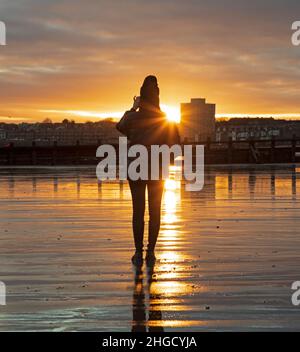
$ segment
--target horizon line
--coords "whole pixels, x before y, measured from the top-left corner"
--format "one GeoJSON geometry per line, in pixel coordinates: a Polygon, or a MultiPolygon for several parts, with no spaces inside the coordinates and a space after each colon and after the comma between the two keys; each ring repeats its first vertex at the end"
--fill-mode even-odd
{"type": "MultiPolygon", "coordinates": [[[[84,118],[89,118],[102,120],[109,119],[119,120],[123,116],[124,112],[113,112],[105,113],[93,111],[73,110],[66,110],[47,109],[43,110],[37,110],[40,112],[59,115],[72,115],[63,117],[62,118],[66,118],[70,119],[71,117],[84,118]]],[[[235,118],[270,118],[279,119],[296,120],[300,119],[300,113],[255,113],[219,113],[215,114],[216,120],[224,118],[230,119],[235,118]]],[[[48,117],[39,118],[19,116],[0,116],[0,121],[1,123],[10,121],[15,123],[28,122],[28,123],[41,122],[48,117]]],[[[162,111],[164,106],[167,106],[162,104],[162,111]]],[[[172,107],[174,111],[177,109],[172,107]]]]}

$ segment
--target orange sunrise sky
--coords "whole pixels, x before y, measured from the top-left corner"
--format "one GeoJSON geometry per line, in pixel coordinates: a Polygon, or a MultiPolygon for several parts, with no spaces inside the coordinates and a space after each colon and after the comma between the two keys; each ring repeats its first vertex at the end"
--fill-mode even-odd
{"type": "Polygon", "coordinates": [[[168,0],[162,1],[125,0],[103,1],[90,0],[85,2],[80,1],[30,0],[20,1],[0,0],[0,20],[6,23],[7,31],[7,45],[0,48],[0,121],[41,121],[47,117],[59,122],[64,117],[73,118],[77,121],[95,120],[107,116],[118,116],[131,106],[132,97],[138,94],[143,78],[150,73],[158,76],[161,93],[161,102],[168,110],[178,111],[180,102],[188,101],[193,97],[205,97],[209,102],[216,103],[218,116],[231,114],[254,115],[287,115],[300,118],[300,89],[299,85],[300,71],[300,48],[291,44],[291,24],[300,13],[299,1],[290,0],[280,1],[225,1],[168,0]]]}

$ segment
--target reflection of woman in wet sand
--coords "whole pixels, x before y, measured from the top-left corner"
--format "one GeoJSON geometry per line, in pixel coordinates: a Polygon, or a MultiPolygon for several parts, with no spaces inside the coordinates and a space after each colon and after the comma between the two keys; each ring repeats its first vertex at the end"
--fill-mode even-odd
{"type": "Polygon", "coordinates": [[[160,295],[154,291],[152,286],[154,273],[154,266],[148,266],[147,276],[149,297],[149,313],[148,320],[146,314],[147,310],[146,308],[144,287],[143,283],[144,279],[143,275],[142,266],[135,266],[135,272],[134,287],[132,309],[133,316],[132,321],[132,332],[146,332],[148,327],[148,332],[160,332],[164,331],[162,323],[162,314],[160,309],[160,295]]]}
{"type": "MultiPolygon", "coordinates": [[[[180,141],[178,131],[176,124],[169,122],[160,108],[159,97],[159,88],[155,76],[147,76],[140,90],[140,97],[134,99],[134,104],[131,110],[126,112],[122,119],[117,125],[117,129],[129,138],[131,145],[140,144],[149,147],[152,145],[161,145],[165,144],[169,145],[178,144],[180,141]]],[[[143,180],[139,179],[134,181],[129,179],[129,184],[132,196],[133,212],[132,222],[135,246],[136,251],[131,261],[138,266],[143,261],[144,212],[145,214],[145,193],[147,188],[148,194],[149,216],[149,223],[148,244],[146,258],[148,264],[154,263],[155,259],[154,251],[158,236],[160,227],[160,223],[161,203],[164,185],[162,179],[158,180],[143,180]]]]}

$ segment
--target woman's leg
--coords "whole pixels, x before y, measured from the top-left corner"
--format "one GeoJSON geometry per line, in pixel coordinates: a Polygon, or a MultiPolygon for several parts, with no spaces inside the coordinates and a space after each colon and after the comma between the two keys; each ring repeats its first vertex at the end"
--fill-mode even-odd
{"type": "Polygon", "coordinates": [[[148,245],[148,251],[154,251],[158,236],[160,227],[161,209],[161,204],[164,187],[164,181],[157,180],[147,181],[148,195],[149,217],[149,222],[148,245]]]}
{"type": "Polygon", "coordinates": [[[131,192],[132,198],[133,213],[132,218],[132,223],[134,238],[134,240],[136,251],[142,251],[143,249],[144,222],[145,204],[145,195],[146,183],[143,181],[133,181],[129,180],[129,184],[131,192]]]}

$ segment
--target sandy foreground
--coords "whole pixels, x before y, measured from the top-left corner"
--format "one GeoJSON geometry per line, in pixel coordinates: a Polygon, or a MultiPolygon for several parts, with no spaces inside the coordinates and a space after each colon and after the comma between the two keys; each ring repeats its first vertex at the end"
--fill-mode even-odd
{"type": "Polygon", "coordinates": [[[128,186],[117,182],[98,184],[94,168],[29,168],[0,169],[0,278],[7,286],[7,306],[0,306],[0,330],[101,331],[162,330],[168,331],[263,330],[300,330],[300,306],[294,306],[291,301],[293,282],[300,280],[300,186],[298,169],[285,165],[270,167],[259,167],[212,168],[206,172],[205,187],[201,192],[186,192],[181,182],[167,181],[163,202],[162,225],[157,251],[158,260],[154,268],[134,269],[130,263],[133,247],[131,228],[131,201],[128,186]]]}

